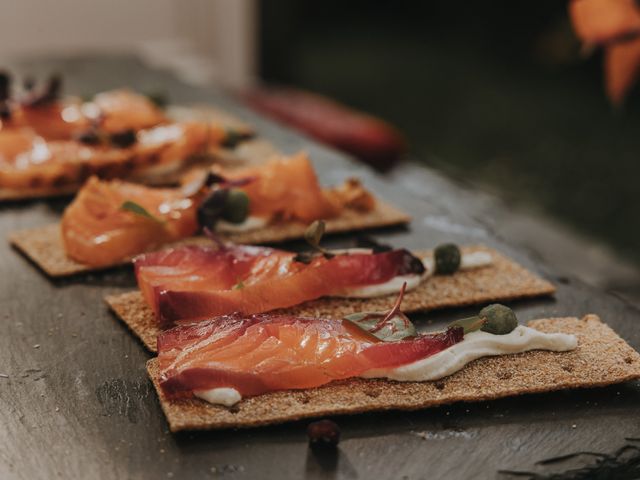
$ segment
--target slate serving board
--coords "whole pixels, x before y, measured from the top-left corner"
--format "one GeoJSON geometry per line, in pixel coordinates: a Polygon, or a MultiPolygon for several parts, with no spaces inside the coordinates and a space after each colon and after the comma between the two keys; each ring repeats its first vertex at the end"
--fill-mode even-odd
{"type": "MultiPolygon", "coordinates": [[[[130,290],[134,285],[132,272],[127,268],[51,282],[5,242],[0,242],[0,319],[3,325],[0,348],[0,479],[67,478],[335,478],[424,479],[510,478],[499,470],[548,472],[571,467],[565,464],[535,465],[538,460],[579,451],[611,453],[640,434],[640,387],[636,384],[595,390],[532,396],[495,402],[452,406],[417,412],[374,414],[337,418],[344,438],[336,455],[316,455],[307,449],[304,422],[251,430],[170,435],[145,370],[146,351],[108,311],[103,295],[130,290]]],[[[285,151],[308,150],[325,182],[336,182],[348,175],[356,174],[377,193],[415,217],[412,228],[375,231],[376,238],[412,249],[430,247],[445,240],[463,243],[484,243],[499,249],[558,284],[557,299],[531,300],[512,304],[523,319],[597,313],[636,348],[640,348],[639,313],[632,305],[586,286],[575,278],[560,278],[517,245],[510,245],[488,221],[472,218],[472,206],[478,197],[427,169],[407,164],[386,180],[342,156],[244,110],[222,91],[192,88],[181,83],[168,73],[147,68],[132,57],[93,57],[16,64],[17,69],[41,76],[55,70],[65,74],[67,91],[82,94],[125,85],[144,91],[166,91],[174,103],[212,101],[250,121],[260,132],[285,151]]],[[[0,231],[4,237],[14,230],[48,224],[57,220],[66,203],[62,200],[17,203],[0,207],[0,231]]],[[[439,312],[416,318],[421,328],[431,328],[475,309],[439,312]]],[[[334,245],[347,245],[352,237],[346,234],[332,239],[334,245]]]]}

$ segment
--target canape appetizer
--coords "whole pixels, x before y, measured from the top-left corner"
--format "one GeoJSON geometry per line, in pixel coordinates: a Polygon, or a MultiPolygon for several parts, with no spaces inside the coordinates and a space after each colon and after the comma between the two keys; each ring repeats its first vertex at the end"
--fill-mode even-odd
{"type": "Polygon", "coordinates": [[[163,180],[213,148],[240,139],[240,133],[228,130],[218,122],[188,121],[174,122],[147,97],[126,89],[116,90],[100,93],[88,101],[73,97],[61,99],[61,79],[53,76],[43,88],[38,90],[31,85],[22,95],[10,94],[10,76],[0,72],[0,189],[14,191],[40,189],[59,189],[66,192],[69,187],[77,188],[93,174],[103,178],[134,178],[151,182],[163,180]]]}
{"type": "Polygon", "coordinates": [[[532,320],[520,326],[512,311],[500,305],[485,307],[477,316],[454,322],[439,332],[417,333],[409,321],[398,311],[397,306],[388,313],[358,313],[345,317],[311,318],[292,315],[264,314],[253,316],[232,315],[193,324],[179,325],[161,335],[158,344],[160,355],[146,363],[171,431],[225,428],[252,427],[314,417],[396,409],[412,410],[459,402],[475,402],[519,395],[617,384],[640,378],[640,355],[595,315],[532,320]]]}
{"type": "Polygon", "coordinates": [[[297,254],[266,247],[227,245],[212,247],[187,246],[142,255],[134,259],[137,281],[144,298],[155,314],[159,327],[166,328],[178,320],[195,320],[237,312],[252,314],[293,306],[322,297],[369,298],[398,293],[404,282],[412,291],[434,273],[451,274],[460,269],[466,270],[491,265],[492,256],[484,252],[462,255],[456,245],[443,245],[435,250],[435,256],[420,258],[405,249],[393,249],[389,247],[363,248],[329,251],[318,246],[323,223],[316,222],[308,229],[307,238],[321,250],[314,253],[297,254]]]}
{"type": "Polygon", "coordinates": [[[64,213],[61,228],[65,252],[71,259],[86,265],[98,267],[120,263],[135,255],[174,241],[192,236],[204,229],[225,234],[263,229],[269,226],[285,226],[291,224],[305,224],[316,219],[329,219],[338,218],[347,211],[365,214],[376,208],[376,200],[358,181],[349,180],[339,187],[322,189],[307,155],[299,154],[292,157],[275,158],[258,167],[202,172],[189,176],[180,188],[162,189],[146,187],[121,181],[102,181],[95,178],[90,179],[64,213]]]}
{"type": "Polygon", "coordinates": [[[546,333],[519,325],[512,309],[498,304],[484,308],[477,316],[455,322],[439,333],[419,334],[406,316],[400,312],[401,292],[395,305],[389,312],[353,314],[342,319],[325,319],[265,314],[250,316],[235,315],[212,318],[205,322],[178,326],[161,334],[158,340],[158,360],[160,371],[160,386],[167,397],[173,398],[194,396],[212,403],[231,406],[243,398],[280,390],[305,389],[321,386],[333,381],[359,377],[388,379],[398,381],[432,381],[453,374],[469,363],[481,357],[525,352],[530,350],[567,351],[577,348],[576,336],[559,333],[546,333]]]}

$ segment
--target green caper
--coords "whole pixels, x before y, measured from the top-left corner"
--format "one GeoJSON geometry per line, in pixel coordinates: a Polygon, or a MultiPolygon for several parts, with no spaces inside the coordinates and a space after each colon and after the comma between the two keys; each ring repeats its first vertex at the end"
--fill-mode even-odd
{"type": "Polygon", "coordinates": [[[223,219],[231,223],[238,224],[244,222],[247,218],[249,214],[249,198],[244,191],[237,189],[231,189],[228,193],[222,214],[223,219]]]}
{"type": "Polygon", "coordinates": [[[500,304],[492,304],[482,309],[479,314],[480,318],[485,320],[485,324],[480,329],[486,332],[498,335],[504,335],[510,333],[518,326],[518,321],[516,316],[512,309],[500,304]]]}
{"type": "Polygon", "coordinates": [[[454,273],[459,269],[461,261],[461,252],[457,245],[451,243],[439,245],[434,251],[435,271],[438,274],[448,275],[454,273]]]}

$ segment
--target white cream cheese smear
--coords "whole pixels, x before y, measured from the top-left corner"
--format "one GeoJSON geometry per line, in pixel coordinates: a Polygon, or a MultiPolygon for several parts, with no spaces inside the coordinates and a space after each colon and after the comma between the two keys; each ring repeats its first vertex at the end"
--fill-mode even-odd
{"type": "MultiPolygon", "coordinates": [[[[406,291],[410,291],[418,287],[424,280],[433,275],[434,271],[433,260],[430,256],[421,259],[425,267],[425,272],[421,275],[414,274],[397,276],[384,283],[344,289],[342,292],[337,293],[331,296],[343,298],[370,298],[387,295],[399,292],[404,282],[407,283],[406,291]]],[[[486,252],[475,252],[468,254],[463,254],[461,258],[460,270],[467,270],[491,265],[492,261],[491,255],[486,252]]]]}
{"type": "Polygon", "coordinates": [[[557,333],[544,333],[529,327],[519,326],[510,333],[505,335],[496,335],[481,331],[472,332],[465,335],[464,340],[434,355],[418,361],[392,369],[381,369],[371,370],[362,376],[366,378],[385,378],[400,381],[425,381],[436,380],[452,374],[463,368],[466,364],[483,357],[526,352],[532,350],[543,350],[560,352],[574,350],[577,346],[577,338],[573,335],[557,333]]]}
{"type": "MultiPolygon", "coordinates": [[[[367,378],[384,378],[399,381],[432,381],[448,376],[460,370],[470,362],[483,357],[519,353],[534,350],[543,350],[560,352],[574,350],[577,346],[577,338],[573,335],[557,333],[546,333],[524,326],[519,326],[510,333],[505,335],[496,335],[480,331],[473,332],[465,335],[464,340],[434,355],[412,363],[391,369],[379,369],[371,370],[360,376],[367,378]]],[[[195,396],[210,403],[224,405],[229,407],[240,401],[242,397],[238,391],[232,388],[215,388],[215,389],[196,391],[195,396]]]]}
{"type": "Polygon", "coordinates": [[[242,399],[241,394],[236,389],[224,387],[225,388],[215,388],[207,390],[202,390],[194,391],[195,396],[210,403],[223,405],[229,407],[234,405],[242,399]]]}
{"type": "Polygon", "coordinates": [[[268,219],[261,217],[256,217],[248,216],[243,223],[235,224],[223,220],[219,220],[215,225],[215,229],[217,232],[228,233],[236,233],[250,231],[259,229],[265,227],[268,223],[268,219]]]}

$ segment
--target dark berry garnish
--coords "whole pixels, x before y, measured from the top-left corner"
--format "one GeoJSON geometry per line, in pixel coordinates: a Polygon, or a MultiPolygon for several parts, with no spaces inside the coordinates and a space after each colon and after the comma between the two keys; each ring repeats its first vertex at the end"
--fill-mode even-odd
{"type": "Polygon", "coordinates": [[[310,423],[307,428],[307,434],[309,441],[309,446],[312,448],[336,448],[339,442],[341,433],[339,426],[334,422],[327,419],[322,420],[310,423]]]}
{"type": "Polygon", "coordinates": [[[76,136],[76,140],[81,143],[88,145],[97,145],[101,143],[100,135],[94,130],[88,130],[81,132],[76,136]]]}
{"type": "Polygon", "coordinates": [[[127,129],[129,130],[125,130],[111,134],[110,138],[110,142],[115,146],[121,148],[127,148],[131,146],[136,143],[137,139],[135,131],[131,129],[127,129]]]}
{"type": "Polygon", "coordinates": [[[412,253],[405,249],[401,249],[402,255],[402,263],[399,268],[398,275],[416,274],[420,275],[425,272],[425,268],[422,260],[412,254],[412,253]]]}
{"type": "Polygon", "coordinates": [[[0,102],[3,102],[9,99],[10,94],[11,76],[6,72],[0,71],[0,102]]]}

